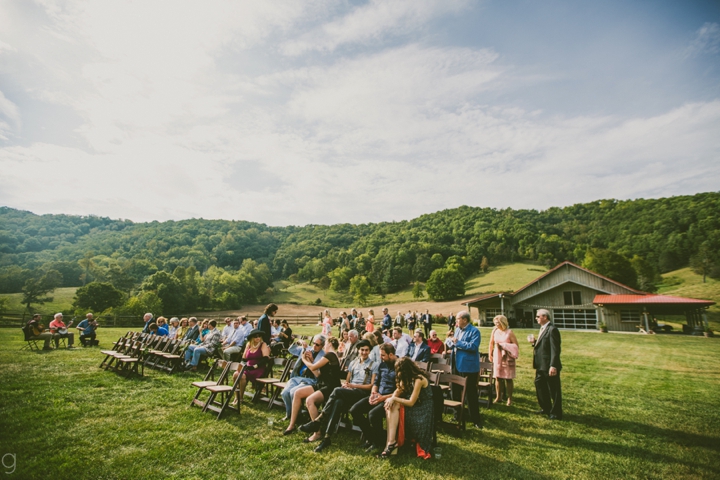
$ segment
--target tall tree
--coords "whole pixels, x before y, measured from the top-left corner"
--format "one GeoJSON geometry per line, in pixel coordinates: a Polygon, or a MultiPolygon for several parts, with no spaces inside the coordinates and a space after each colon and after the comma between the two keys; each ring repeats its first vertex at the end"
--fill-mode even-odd
{"type": "Polygon", "coordinates": [[[583,264],[583,267],[610,278],[633,288],[637,288],[637,274],[630,262],[627,258],[613,251],[602,249],[592,248],[587,251],[583,264]]]}
{"type": "Polygon", "coordinates": [[[424,297],[423,288],[422,284],[420,282],[416,281],[413,286],[412,293],[413,299],[417,300],[424,297]]]}
{"type": "Polygon", "coordinates": [[[42,304],[53,301],[53,297],[46,297],[47,294],[53,292],[62,282],[62,275],[56,270],[47,270],[42,276],[26,280],[22,290],[23,295],[22,299],[22,303],[29,312],[32,304],[42,304]]]}
{"type": "Polygon", "coordinates": [[[111,283],[101,282],[91,282],[86,285],[77,289],[75,295],[74,302],[74,306],[83,309],[89,309],[97,313],[102,312],[109,308],[122,305],[124,297],[123,292],[115,288],[111,283]]]}
{"type": "Polygon", "coordinates": [[[426,289],[430,299],[438,301],[450,300],[459,297],[465,293],[464,283],[465,283],[464,277],[459,270],[452,268],[441,268],[434,271],[426,284],[426,289]]]}
{"type": "Polygon", "coordinates": [[[353,296],[354,301],[359,304],[364,306],[367,302],[368,297],[371,289],[366,277],[361,275],[357,275],[351,279],[350,284],[350,292],[353,296]]]}

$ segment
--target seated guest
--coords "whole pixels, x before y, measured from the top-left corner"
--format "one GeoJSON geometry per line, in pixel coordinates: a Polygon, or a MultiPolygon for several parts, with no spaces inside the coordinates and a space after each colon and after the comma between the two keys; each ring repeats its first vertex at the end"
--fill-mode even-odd
{"type": "Polygon", "coordinates": [[[173,316],[170,320],[168,330],[168,334],[171,339],[175,339],[176,338],[176,334],[179,327],[180,322],[178,318],[173,316]]]}
{"type": "Polygon", "coordinates": [[[188,318],[184,317],[180,321],[178,328],[175,334],[175,338],[178,340],[183,340],[187,334],[190,328],[188,318]]]}
{"type": "Polygon", "coordinates": [[[385,404],[388,425],[386,446],[378,458],[386,458],[396,453],[398,428],[400,415],[400,408],[404,408],[405,439],[415,439],[417,455],[425,459],[430,458],[429,452],[432,446],[433,436],[433,409],[432,392],[426,372],[419,369],[408,356],[397,361],[395,365],[396,377],[396,389],[391,397],[385,400],[385,404]]]}
{"type": "Polygon", "coordinates": [[[341,330],[341,337],[339,343],[338,353],[345,353],[346,350],[350,348],[351,344],[349,340],[349,331],[345,330],[341,330]]]}
{"type": "Polygon", "coordinates": [[[76,328],[79,330],[80,339],[82,346],[91,346],[96,344],[96,330],[98,326],[97,322],[94,319],[92,313],[88,313],[83,321],[80,322],[76,328]]]}
{"type": "Polygon", "coordinates": [[[274,319],[271,324],[271,340],[275,340],[277,341],[279,335],[282,330],[281,323],[280,319],[274,319]]]}
{"type": "Polygon", "coordinates": [[[396,387],[395,382],[395,363],[397,359],[393,345],[389,344],[384,344],[379,347],[382,361],[379,365],[369,398],[363,398],[352,406],[350,410],[354,425],[362,430],[365,441],[363,447],[366,451],[379,450],[385,442],[386,434],[383,428],[383,421],[386,417],[384,401],[391,397],[396,387]]]}
{"type": "Polygon", "coordinates": [[[349,365],[346,384],[333,390],[329,397],[319,391],[308,397],[307,403],[316,403],[314,396],[323,395],[327,400],[322,413],[313,421],[300,427],[303,432],[314,434],[307,440],[313,442],[322,438],[322,442],[313,450],[318,453],[330,446],[332,433],[336,430],[337,425],[344,413],[348,412],[353,405],[362,399],[369,396],[376,369],[376,365],[369,359],[370,345],[366,340],[358,342],[357,348],[360,355],[349,365]]]}
{"type": "MultiPolygon", "coordinates": [[[[312,363],[318,362],[324,355],[325,338],[321,335],[316,335],[313,339],[311,347],[308,347],[307,343],[303,341],[298,342],[301,346],[301,352],[293,370],[291,376],[282,392],[282,397],[286,411],[285,421],[291,418],[293,403],[293,397],[296,390],[304,386],[313,385],[317,384],[317,379],[311,370],[310,370],[300,358],[305,358],[312,363]]],[[[292,350],[293,346],[290,350],[294,354],[292,350]]]]}
{"type": "Polygon", "coordinates": [[[396,353],[398,358],[401,358],[407,355],[407,352],[412,341],[412,337],[407,334],[403,333],[402,328],[396,326],[393,330],[393,341],[392,343],[395,348],[396,353]]]}
{"type": "Polygon", "coordinates": [[[206,335],[204,335],[202,342],[198,345],[190,345],[185,352],[185,361],[186,369],[193,371],[197,371],[197,366],[202,355],[212,355],[221,343],[222,334],[216,327],[217,323],[214,319],[208,322],[210,329],[206,335]]]}
{"type": "Polygon", "coordinates": [[[248,333],[247,345],[243,355],[246,365],[243,371],[241,366],[234,374],[233,379],[234,382],[242,370],[243,372],[236,394],[236,399],[232,404],[235,406],[242,402],[246,386],[248,381],[255,383],[257,379],[265,376],[267,366],[270,354],[270,348],[263,340],[263,331],[256,329],[248,333]]]}
{"type": "Polygon", "coordinates": [[[222,345],[223,353],[223,358],[228,361],[230,361],[233,355],[237,355],[242,353],[249,335],[252,330],[249,324],[246,316],[239,316],[234,322],[234,334],[226,340],[222,345]]]}
{"type": "Polygon", "coordinates": [[[380,352],[379,345],[377,340],[377,336],[372,332],[368,332],[363,335],[363,341],[367,341],[370,344],[371,350],[369,357],[375,364],[380,364],[380,352]]]}
{"type": "Polygon", "coordinates": [[[299,414],[303,399],[308,398],[306,405],[311,420],[315,420],[318,416],[318,405],[328,398],[334,389],[340,386],[340,362],[336,352],[339,342],[335,337],[331,337],[326,340],[324,347],[324,356],[316,362],[309,361],[307,354],[299,358],[317,379],[317,383],[313,385],[303,386],[294,391],[290,422],[283,434],[287,435],[293,433],[296,429],[297,418],[299,414]],[[311,401],[309,397],[313,397],[311,401]]]}
{"type": "Polygon", "coordinates": [[[282,342],[285,349],[289,348],[293,341],[293,334],[292,330],[287,321],[283,319],[281,322],[281,330],[278,336],[279,340],[282,342]]]}
{"type": "Polygon", "coordinates": [[[446,349],[446,350],[451,351],[455,344],[454,339],[454,330],[449,330],[446,335],[445,345],[446,349]]]}
{"type": "Polygon", "coordinates": [[[165,317],[160,316],[162,317],[158,317],[157,322],[157,333],[155,333],[159,336],[169,336],[169,331],[165,317]]]}
{"type": "Polygon", "coordinates": [[[53,338],[55,342],[55,347],[58,348],[59,346],[59,338],[67,338],[67,348],[73,348],[74,340],[74,332],[68,332],[67,328],[72,325],[73,321],[71,320],[67,327],[63,321],[63,313],[57,313],[54,315],[54,319],[49,325],[50,332],[53,334],[53,338]]]}
{"type": "Polygon", "coordinates": [[[359,336],[358,331],[353,329],[348,332],[348,339],[350,343],[349,345],[346,345],[344,356],[346,365],[347,364],[356,358],[358,354],[356,345],[360,339],[359,336]]]}
{"type": "Polygon", "coordinates": [[[198,325],[198,321],[196,317],[190,317],[188,321],[189,325],[188,330],[183,338],[184,340],[195,341],[199,337],[200,333],[200,326],[198,325]]]}
{"type": "Polygon", "coordinates": [[[210,333],[210,320],[208,319],[204,319],[201,323],[199,329],[199,334],[196,340],[196,343],[199,344],[203,342],[204,336],[208,334],[209,331],[210,333]]]}
{"type": "Polygon", "coordinates": [[[424,340],[424,333],[419,329],[415,331],[413,338],[413,342],[409,347],[407,355],[409,357],[416,362],[429,362],[431,353],[430,352],[430,348],[424,340]]]}
{"type": "Polygon", "coordinates": [[[153,321],[153,314],[151,313],[148,313],[144,314],[143,319],[145,323],[143,328],[142,333],[149,333],[149,325],[154,322],[153,321]]]}
{"type": "Polygon", "coordinates": [[[435,330],[430,330],[430,337],[427,342],[430,349],[431,354],[440,354],[444,353],[445,349],[445,345],[442,340],[439,339],[435,330]]]}
{"type": "Polygon", "coordinates": [[[233,319],[230,317],[226,317],[224,321],[226,325],[225,326],[222,331],[222,338],[223,342],[225,341],[230,337],[231,337],[234,332],[233,319]]]}
{"type": "Polygon", "coordinates": [[[44,341],[44,345],[43,350],[51,350],[50,341],[53,337],[53,334],[45,331],[45,327],[41,322],[41,314],[34,314],[32,318],[27,323],[23,330],[25,333],[26,340],[40,340],[44,341]]]}

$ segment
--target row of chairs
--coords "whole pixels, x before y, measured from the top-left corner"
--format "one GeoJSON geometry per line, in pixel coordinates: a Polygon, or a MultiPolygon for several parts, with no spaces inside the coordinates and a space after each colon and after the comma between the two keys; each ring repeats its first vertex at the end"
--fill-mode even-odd
{"type": "Polygon", "coordinates": [[[143,376],[145,367],[154,368],[172,373],[179,367],[182,359],[182,354],[190,342],[186,341],[171,339],[167,337],[129,331],[115,343],[111,350],[100,350],[105,356],[98,367],[108,370],[112,369],[118,373],[128,376],[132,374],[143,376]]]}

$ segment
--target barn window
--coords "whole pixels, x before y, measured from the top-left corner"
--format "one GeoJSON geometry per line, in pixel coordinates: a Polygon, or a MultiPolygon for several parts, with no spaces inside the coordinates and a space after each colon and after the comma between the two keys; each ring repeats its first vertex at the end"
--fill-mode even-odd
{"type": "Polygon", "coordinates": [[[621,310],[621,322],[638,323],[640,322],[640,310],[621,310]]]}
{"type": "Polygon", "coordinates": [[[564,291],[564,305],[581,305],[582,301],[581,292],[579,291],[564,291]]]}

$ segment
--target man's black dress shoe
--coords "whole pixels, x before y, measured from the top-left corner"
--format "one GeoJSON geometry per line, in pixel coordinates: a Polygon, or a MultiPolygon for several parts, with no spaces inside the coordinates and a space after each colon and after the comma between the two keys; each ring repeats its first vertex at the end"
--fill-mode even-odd
{"type": "Polygon", "coordinates": [[[319,453],[326,448],[331,445],[331,438],[329,437],[325,437],[321,442],[314,450],[314,452],[319,453]]]}
{"type": "Polygon", "coordinates": [[[302,425],[298,428],[303,432],[308,433],[313,433],[318,431],[320,427],[320,422],[316,421],[312,421],[310,422],[302,425]]]}

